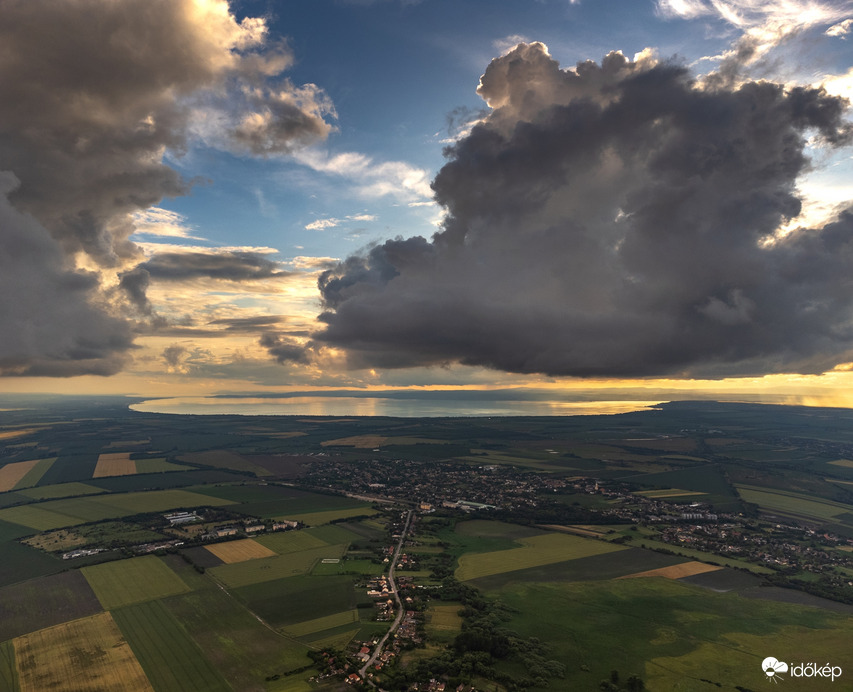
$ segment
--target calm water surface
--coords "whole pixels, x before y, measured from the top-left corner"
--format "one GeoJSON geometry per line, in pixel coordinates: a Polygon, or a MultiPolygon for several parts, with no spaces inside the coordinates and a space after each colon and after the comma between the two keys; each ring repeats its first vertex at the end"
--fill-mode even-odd
{"type": "Polygon", "coordinates": [[[612,414],[643,410],[661,402],[655,401],[612,401],[584,402],[504,400],[404,399],[377,397],[298,396],[277,398],[222,397],[189,397],[148,400],[131,406],[133,410],[141,412],[201,415],[290,415],[335,416],[443,417],[536,416],[612,414]]]}

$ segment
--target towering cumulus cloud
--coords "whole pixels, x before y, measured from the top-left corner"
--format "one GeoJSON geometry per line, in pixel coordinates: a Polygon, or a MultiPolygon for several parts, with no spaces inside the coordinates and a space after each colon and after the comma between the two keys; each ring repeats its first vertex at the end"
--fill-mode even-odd
{"type": "Polygon", "coordinates": [[[110,374],[120,369],[132,344],[130,327],[120,314],[116,297],[126,293],[125,305],[147,306],[144,291],[148,279],[142,268],[109,292],[107,283],[142,259],[140,250],[131,240],[134,214],[165,197],[185,194],[189,184],[163,161],[166,152],[181,153],[195,137],[239,154],[278,154],[325,136],[331,128],[324,118],[334,113],[324,94],[314,85],[295,86],[281,76],[293,60],[286,46],[269,42],[263,19],[235,19],[225,0],[7,0],[0,3],[0,155],[2,206],[0,269],[4,291],[0,309],[0,375],[40,375],[110,374]]]}
{"type": "Polygon", "coordinates": [[[844,120],[845,102],[812,88],[788,88],[769,82],[694,81],[684,67],[643,57],[633,62],[618,53],[564,71],[540,43],[522,44],[489,64],[478,91],[492,109],[488,117],[446,152],[449,160],[432,183],[437,200],[448,211],[442,229],[432,238],[395,239],[353,256],[323,274],[319,282],[326,308],[318,341],[346,349],[353,366],[401,367],[459,362],[513,372],[580,376],[725,375],[779,372],[819,372],[853,358],[853,213],[847,211],[823,229],[801,229],[782,237],[777,230],[801,211],[794,181],[809,165],[805,146],[841,146],[850,140],[844,120]]]}

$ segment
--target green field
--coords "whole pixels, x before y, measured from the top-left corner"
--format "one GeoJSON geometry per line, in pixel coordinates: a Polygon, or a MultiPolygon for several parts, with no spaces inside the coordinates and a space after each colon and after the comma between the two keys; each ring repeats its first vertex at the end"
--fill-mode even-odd
{"type": "Polygon", "coordinates": [[[220,506],[232,504],[230,501],[181,490],[174,489],[118,494],[112,494],[57,500],[31,505],[11,507],[0,510],[0,520],[16,523],[41,531],[136,514],[206,506],[220,506]]]}
{"type": "Polygon", "coordinates": [[[622,550],[623,547],[577,536],[555,533],[518,539],[523,547],[484,553],[466,554],[459,559],[459,566],[456,571],[456,576],[459,580],[464,581],[512,571],[622,550]]]}
{"type": "MultiPolygon", "coordinates": [[[[330,564],[321,562],[317,563],[311,572],[312,575],[319,576],[346,574],[352,574],[374,576],[381,575],[385,570],[385,565],[366,559],[349,559],[345,558],[339,562],[330,564]]],[[[400,575],[405,576],[410,574],[410,572],[401,572],[400,575]]]]}
{"type": "Polygon", "coordinates": [[[315,563],[324,558],[341,558],[346,550],[346,545],[341,545],[325,546],[277,556],[218,566],[210,569],[209,573],[230,587],[234,588],[296,575],[307,574],[311,570],[315,563]]]}
{"type": "Polygon", "coordinates": [[[81,570],[104,608],[109,610],[132,604],[161,598],[189,591],[189,587],[158,557],[151,555],[86,567],[81,570]]]}
{"type": "MultiPolygon", "coordinates": [[[[615,669],[623,680],[636,673],[645,681],[647,690],[671,690],[681,692],[707,692],[736,689],[761,690],[768,685],[759,665],[768,654],[786,661],[831,661],[843,667],[849,661],[853,619],[814,608],[749,599],[714,592],[672,580],[642,579],[579,583],[518,583],[488,593],[508,605],[514,614],[505,626],[523,637],[534,637],[546,643],[546,657],[566,663],[567,678],[552,682],[551,688],[571,690],[592,690],[615,669]]],[[[818,689],[814,681],[786,679],[784,688],[804,692],[818,689]]],[[[850,689],[849,683],[837,689],[850,689]]]]}
{"type": "Polygon", "coordinates": [[[19,692],[19,686],[18,673],[15,658],[14,646],[12,641],[0,642],[0,688],[5,692],[19,692]]]}
{"type": "Polygon", "coordinates": [[[192,470],[192,467],[173,463],[167,461],[163,458],[153,458],[149,459],[141,459],[135,460],[136,474],[156,473],[192,470]]]}
{"type": "Polygon", "coordinates": [[[493,575],[476,579],[471,583],[478,588],[485,590],[494,590],[513,582],[599,581],[616,578],[640,572],[666,567],[684,562],[683,557],[662,554],[651,550],[629,547],[625,550],[595,555],[493,575]]]}
{"type": "Polygon", "coordinates": [[[336,613],[322,617],[289,625],[283,629],[286,633],[296,637],[301,637],[337,627],[348,625],[359,622],[358,611],[354,609],[336,613]]]}
{"type": "Polygon", "coordinates": [[[356,507],[316,512],[299,513],[299,512],[284,514],[274,518],[284,519],[297,520],[310,526],[319,526],[336,520],[360,516],[369,516],[379,513],[369,505],[361,505],[356,507]]]}
{"type": "Polygon", "coordinates": [[[201,587],[189,593],[167,599],[164,604],[177,619],[196,644],[235,690],[262,690],[262,681],[275,675],[281,676],[311,664],[306,654],[310,648],[293,639],[278,634],[260,622],[252,613],[210,581],[206,580],[201,587]]]}
{"type": "Polygon", "coordinates": [[[309,532],[311,530],[304,530],[300,531],[289,531],[258,536],[255,541],[281,555],[322,547],[328,545],[327,542],[309,532]]]}
{"type": "Polygon", "coordinates": [[[776,490],[771,491],[763,488],[741,485],[737,485],[738,492],[745,501],[759,505],[762,509],[790,515],[826,521],[853,510],[853,505],[830,501],[786,491],[776,490]]]}
{"type": "Polygon", "coordinates": [[[285,578],[274,581],[263,582],[235,589],[233,593],[236,597],[273,626],[278,627],[302,622],[349,610],[355,607],[359,596],[353,588],[353,578],[345,576],[331,576],[317,577],[305,575],[285,578]]]}
{"type": "Polygon", "coordinates": [[[204,656],[201,650],[192,640],[180,624],[161,602],[154,601],[121,608],[112,612],[113,617],[137,658],[156,692],[176,690],[183,692],[229,692],[232,688],[204,656]]]}
{"type": "Polygon", "coordinates": [[[430,640],[442,643],[451,643],[457,634],[461,631],[463,620],[459,613],[464,606],[460,603],[432,603],[427,611],[425,629],[430,640]]]}
{"type": "Polygon", "coordinates": [[[104,489],[78,482],[72,482],[62,484],[30,488],[20,491],[20,494],[38,500],[45,500],[87,495],[99,494],[108,492],[104,489]]]}
{"type": "Polygon", "coordinates": [[[15,486],[15,490],[30,488],[37,485],[44,475],[56,460],[56,457],[39,460],[36,464],[15,486]]]}

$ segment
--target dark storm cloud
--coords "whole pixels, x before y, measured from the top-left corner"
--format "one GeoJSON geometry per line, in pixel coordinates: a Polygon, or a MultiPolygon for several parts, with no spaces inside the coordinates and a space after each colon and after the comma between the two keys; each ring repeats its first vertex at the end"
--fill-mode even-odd
{"type": "MultiPolygon", "coordinates": [[[[0,170],[10,171],[20,184],[8,194],[14,209],[33,218],[50,234],[41,243],[53,242],[64,257],[62,271],[72,272],[77,258],[83,256],[85,266],[120,272],[143,258],[130,236],[134,232],[133,214],[165,198],[185,194],[190,184],[164,162],[164,152],[182,153],[193,137],[203,137],[209,144],[238,151],[286,152],[309,141],[324,137],[332,128],[323,119],[334,111],[322,91],[312,85],[296,86],[279,76],[293,61],[286,45],[267,45],[264,20],[248,18],[238,23],[224,0],[203,2],[188,0],[2,0],[0,10],[0,170]],[[245,141],[251,131],[259,144],[245,141]]],[[[92,350],[69,352],[55,366],[63,373],[75,359],[83,372],[113,371],[117,361],[111,357],[99,365],[99,330],[84,331],[87,321],[49,320],[47,310],[39,323],[45,340],[30,344],[32,351],[15,351],[21,368],[50,359],[48,344],[78,337],[94,343],[92,350]]],[[[71,299],[84,301],[75,311],[92,315],[100,312],[102,324],[115,324],[100,284],[55,298],[66,307],[71,299]]],[[[123,274],[121,291],[142,313],[149,314],[144,273],[136,270],[123,274]]],[[[56,273],[54,253],[28,255],[26,269],[34,276],[56,273]]],[[[7,350],[28,327],[25,313],[16,314],[24,322],[4,323],[0,336],[0,350],[7,350]]],[[[31,230],[20,216],[11,217],[22,226],[0,225],[0,240],[5,246],[31,230]]],[[[3,301],[28,303],[28,296],[12,282],[3,301]]],[[[100,345],[105,353],[112,353],[119,343],[110,337],[100,345]]],[[[264,264],[256,262],[255,271],[263,275],[264,264]]]]}
{"type": "Polygon", "coordinates": [[[9,172],[0,172],[0,227],[3,237],[0,254],[0,372],[4,376],[51,376],[64,377],[85,374],[111,375],[118,371],[125,363],[132,339],[128,325],[122,320],[113,318],[92,304],[98,299],[97,280],[94,275],[68,271],[62,254],[48,233],[35,219],[16,210],[8,203],[7,194],[18,183],[9,172]]]}
{"type": "Polygon", "coordinates": [[[280,363],[290,362],[307,364],[311,361],[309,349],[308,349],[291,338],[270,333],[266,333],[261,335],[259,342],[261,346],[267,349],[268,353],[280,363]]]}
{"type": "Polygon", "coordinates": [[[478,90],[494,112],[447,152],[448,161],[433,182],[436,199],[448,212],[441,231],[431,239],[392,240],[349,258],[321,276],[319,284],[327,308],[318,341],[347,350],[353,366],[403,367],[457,362],[515,372],[582,376],[723,375],[777,372],[820,372],[853,356],[853,216],[846,214],[823,230],[804,229],[768,243],[778,228],[801,211],[794,181],[809,167],[805,139],[814,135],[823,146],[847,144],[851,135],[843,119],[846,103],[819,90],[761,82],[696,84],[685,67],[644,59],[635,63],[614,52],[599,64],[583,62],[574,70],[561,70],[541,44],[522,45],[488,65],[478,90]]]}
{"type": "Polygon", "coordinates": [[[279,264],[255,252],[238,251],[212,253],[200,252],[165,252],[159,253],[139,266],[133,271],[142,270],[152,279],[164,281],[182,281],[201,278],[205,278],[234,281],[247,281],[287,277],[293,273],[279,269],[279,264]]]}
{"type": "Polygon", "coordinates": [[[284,315],[259,315],[258,316],[239,318],[227,318],[214,320],[208,324],[222,326],[226,332],[242,333],[253,333],[273,328],[278,326],[287,319],[284,315]]]}

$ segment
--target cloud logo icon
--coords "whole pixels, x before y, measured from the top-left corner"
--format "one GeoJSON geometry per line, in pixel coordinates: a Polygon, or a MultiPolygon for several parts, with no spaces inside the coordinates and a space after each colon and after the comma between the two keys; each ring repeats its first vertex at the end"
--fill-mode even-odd
{"type": "Polygon", "coordinates": [[[780,661],[774,657],[767,657],[762,662],[762,669],[767,677],[775,682],[780,674],[788,672],[789,668],[787,663],[780,661]]]}

